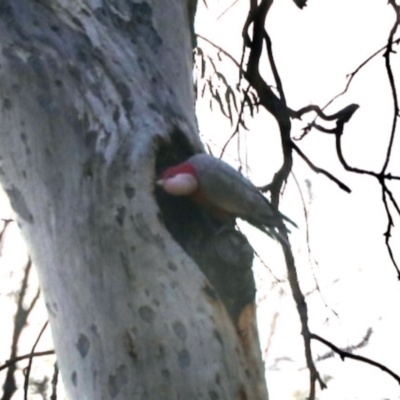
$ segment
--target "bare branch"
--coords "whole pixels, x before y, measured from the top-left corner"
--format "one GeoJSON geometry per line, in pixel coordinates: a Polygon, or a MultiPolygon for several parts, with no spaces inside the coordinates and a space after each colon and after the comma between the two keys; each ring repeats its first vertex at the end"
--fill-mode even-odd
{"type": "Polygon", "coordinates": [[[391,376],[400,384],[400,376],[396,374],[391,370],[382,364],[365,357],[353,354],[342,350],[330,342],[323,338],[315,334],[311,333],[310,338],[318,341],[324,344],[330,348],[341,357],[342,361],[348,358],[363,362],[376,367],[387,373],[391,376]]]}
{"type": "MultiPolygon", "coordinates": [[[[31,258],[29,258],[26,264],[22,281],[17,297],[17,310],[14,319],[14,327],[12,335],[11,349],[9,359],[15,359],[19,342],[23,329],[27,326],[27,320],[32,310],[32,306],[36,301],[34,298],[30,306],[27,310],[23,305],[27,295],[29,277],[32,266],[31,258]]],[[[10,365],[10,367],[7,371],[6,377],[3,386],[3,395],[2,400],[11,399],[17,388],[16,386],[14,374],[16,369],[14,365],[10,365]]]]}
{"type": "MultiPolygon", "coordinates": [[[[269,186],[271,193],[271,203],[278,208],[281,188],[291,172],[293,163],[293,142],[291,138],[291,113],[287,107],[280,77],[275,64],[272,48],[265,25],[265,20],[273,0],[261,0],[258,6],[256,0],[251,0],[251,7],[243,31],[244,46],[250,48],[250,53],[248,58],[247,67],[243,75],[257,93],[261,105],[275,117],[280,131],[283,155],[283,164],[274,177],[273,181],[269,186]],[[280,98],[275,94],[261,75],[259,69],[260,59],[262,52],[264,39],[266,40],[268,57],[274,76],[280,98]],[[251,42],[247,31],[252,23],[253,28],[251,42]]],[[[317,370],[313,361],[309,334],[307,305],[303,294],[300,288],[294,258],[290,246],[282,243],[290,285],[300,318],[305,348],[305,355],[310,374],[310,400],[315,400],[315,382],[318,381],[322,389],[326,387],[317,370]]],[[[289,244],[286,230],[282,227],[278,231],[289,244]]]]}
{"type": "Polygon", "coordinates": [[[394,36],[400,23],[400,8],[394,0],[389,0],[389,3],[393,8],[396,14],[396,19],[394,24],[390,32],[387,45],[386,50],[384,54],[385,62],[386,69],[389,81],[393,99],[393,107],[394,105],[392,128],[391,132],[385,161],[381,171],[383,174],[386,170],[389,163],[395,135],[397,123],[397,119],[399,114],[399,107],[396,87],[392,69],[390,60],[390,56],[393,51],[393,44],[394,36]]]}
{"type": "MultiPolygon", "coordinates": [[[[368,328],[366,333],[362,339],[359,343],[354,345],[350,345],[340,350],[352,353],[356,350],[365,347],[368,343],[370,338],[373,332],[372,328],[368,328]]],[[[316,361],[321,361],[334,357],[335,353],[334,351],[329,351],[329,352],[317,357],[316,361]]]]}
{"type": "Polygon", "coordinates": [[[52,393],[50,397],[50,400],[57,400],[57,391],[58,379],[59,373],[57,361],[54,365],[54,371],[52,381],[51,380],[52,386],[52,393]]]}

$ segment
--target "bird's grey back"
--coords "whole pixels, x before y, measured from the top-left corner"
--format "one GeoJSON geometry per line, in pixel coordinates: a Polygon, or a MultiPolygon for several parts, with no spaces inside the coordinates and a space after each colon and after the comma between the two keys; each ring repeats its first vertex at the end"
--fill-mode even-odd
{"type": "Polygon", "coordinates": [[[207,195],[208,200],[217,206],[226,210],[244,219],[251,217],[257,219],[264,220],[277,217],[276,212],[268,201],[250,181],[241,175],[242,174],[225,162],[210,155],[204,153],[193,156],[188,160],[196,169],[198,173],[199,188],[204,190],[207,195]]]}

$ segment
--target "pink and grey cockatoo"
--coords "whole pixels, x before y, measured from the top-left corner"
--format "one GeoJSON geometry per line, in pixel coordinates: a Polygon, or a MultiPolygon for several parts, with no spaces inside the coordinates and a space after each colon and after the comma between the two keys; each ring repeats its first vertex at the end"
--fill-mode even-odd
{"type": "Polygon", "coordinates": [[[224,161],[202,152],[191,157],[181,164],[167,168],[162,174],[162,178],[156,182],[170,195],[188,196],[205,210],[217,216],[227,215],[245,220],[262,231],[282,242],[287,243],[277,229],[282,227],[288,231],[282,222],[284,220],[296,226],[292,221],[277,210],[270,203],[252,183],[224,161]]]}

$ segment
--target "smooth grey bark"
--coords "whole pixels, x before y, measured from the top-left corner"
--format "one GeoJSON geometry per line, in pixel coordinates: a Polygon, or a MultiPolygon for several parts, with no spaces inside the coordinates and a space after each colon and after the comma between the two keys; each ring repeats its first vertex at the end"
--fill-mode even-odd
{"type": "Polygon", "coordinates": [[[193,150],[202,149],[196,131],[192,86],[191,17],[188,13],[189,2],[183,0],[157,1],[66,1],[1,0],[0,9],[0,87],[1,105],[0,146],[0,180],[9,196],[38,271],[48,310],[61,373],[70,399],[263,399],[267,397],[254,322],[254,311],[250,304],[240,316],[238,325],[248,330],[241,336],[220,301],[211,301],[205,289],[209,285],[203,273],[172,238],[161,222],[154,192],[156,154],[160,142],[168,142],[173,132],[182,132],[193,150]]]}

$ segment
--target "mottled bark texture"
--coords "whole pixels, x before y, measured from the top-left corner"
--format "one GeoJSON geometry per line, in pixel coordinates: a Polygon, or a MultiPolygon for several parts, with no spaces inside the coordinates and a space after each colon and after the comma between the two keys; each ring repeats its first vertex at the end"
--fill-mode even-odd
{"type": "Polygon", "coordinates": [[[161,207],[162,196],[156,201],[154,182],[156,171],[168,164],[202,149],[197,134],[193,104],[191,36],[193,1],[71,0],[2,0],[0,4],[0,82],[1,110],[0,139],[0,174],[2,184],[8,194],[37,267],[49,314],[60,367],[69,398],[82,400],[123,399],[266,399],[266,392],[257,334],[254,328],[254,283],[249,271],[250,256],[247,243],[241,236],[217,234],[206,217],[195,219],[194,239],[182,238],[167,205],[161,207]],[[209,266],[224,258],[227,268],[236,263],[236,267],[224,275],[209,266]],[[230,252],[243,249],[244,256],[224,254],[223,248],[230,252]],[[201,270],[193,260],[209,264],[208,279],[205,265],[201,270]],[[237,265],[240,260],[245,262],[241,270],[237,265]]]}

